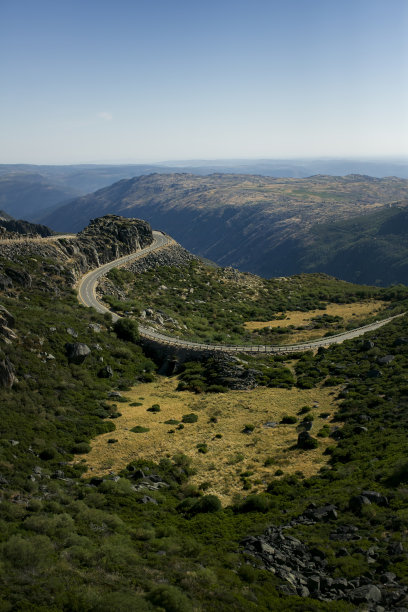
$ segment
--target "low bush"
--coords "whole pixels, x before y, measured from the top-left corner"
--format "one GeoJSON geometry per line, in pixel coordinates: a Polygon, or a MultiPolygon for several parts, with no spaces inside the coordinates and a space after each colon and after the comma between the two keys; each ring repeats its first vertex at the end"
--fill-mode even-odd
{"type": "Polygon", "coordinates": [[[84,442],[83,442],[75,444],[70,451],[74,454],[85,454],[90,452],[91,451],[91,447],[88,443],[84,442]]]}
{"type": "Polygon", "coordinates": [[[294,416],[284,415],[281,420],[280,423],[283,424],[294,424],[296,423],[298,419],[294,416]]]}
{"type": "Polygon", "coordinates": [[[198,421],[198,415],[194,413],[190,413],[182,416],[182,422],[185,423],[194,423],[198,421]]]}

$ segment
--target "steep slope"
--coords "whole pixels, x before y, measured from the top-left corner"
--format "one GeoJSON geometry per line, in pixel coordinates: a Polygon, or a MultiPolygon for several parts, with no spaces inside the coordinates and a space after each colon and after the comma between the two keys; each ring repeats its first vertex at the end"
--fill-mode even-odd
{"type": "MultiPolygon", "coordinates": [[[[317,176],[306,179],[278,179],[258,176],[214,174],[206,177],[188,174],[154,175],[121,181],[109,187],[78,199],[44,217],[43,222],[59,231],[75,231],[86,225],[90,218],[109,212],[146,218],[152,225],[168,232],[187,248],[222,265],[232,265],[243,270],[267,276],[279,276],[307,271],[324,271],[350,281],[386,283],[405,280],[403,268],[398,273],[400,258],[404,259],[403,244],[394,257],[396,270],[390,278],[386,275],[376,276],[371,269],[357,276],[354,271],[362,269],[363,251],[356,250],[348,270],[330,263],[330,252],[325,263],[316,258],[320,234],[319,226],[327,228],[338,222],[374,212],[390,202],[402,200],[408,197],[408,181],[391,177],[384,179],[355,175],[340,177],[317,176]]],[[[326,249],[337,252],[331,236],[326,249]]],[[[352,233],[350,243],[355,242],[360,235],[352,233]]],[[[385,234],[383,241],[388,244],[389,239],[385,234]]]]}
{"type": "Polygon", "coordinates": [[[3,175],[0,175],[0,208],[14,217],[32,220],[39,211],[43,211],[50,207],[68,200],[80,193],[73,189],[57,185],[52,183],[41,175],[36,173],[21,173],[17,172],[3,175]]]}
{"type": "Polygon", "coordinates": [[[406,238],[408,234],[408,202],[402,202],[368,215],[332,224],[317,225],[312,230],[308,241],[302,245],[298,252],[298,260],[303,270],[310,272],[316,271],[329,272],[336,276],[345,276],[355,282],[382,285],[402,283],[408,285],[408,246],[406,238]]]}

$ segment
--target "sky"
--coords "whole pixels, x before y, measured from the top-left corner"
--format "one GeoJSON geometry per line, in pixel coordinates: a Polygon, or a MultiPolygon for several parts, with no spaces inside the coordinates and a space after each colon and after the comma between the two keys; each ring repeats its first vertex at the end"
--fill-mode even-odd
{"type": "Polygon", "coordinates": [[[0,0],[0,163],[132,163],[184,159],[339,157],[396,157],[408,155],[408,0],[16,0],[0,0]]]}

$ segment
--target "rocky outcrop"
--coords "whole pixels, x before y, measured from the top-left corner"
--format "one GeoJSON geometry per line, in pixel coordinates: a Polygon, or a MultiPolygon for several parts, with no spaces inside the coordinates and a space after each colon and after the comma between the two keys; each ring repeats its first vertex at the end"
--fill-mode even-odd
{"type": "Polygon", "coordinates": [[[219,354],[215,353],[211,361],[213,367],[217,374],[216,379],[216,383],[234,390],[249,390],[255,388],[258,384],[257,379],[263,374],[258,370],[245,367],[245,364],[237,357],[223,353],[219,354]]]}
{"type": "Polygon", "coordinates": [[[14,317],[4,306],[0,305],[0,339],[4,340],[7,343],[9,343],[17,338],[15,333],[12,328],[13,328],[15,322],[14,317]]]}
{"type": "Polygon", "coordinates": [[[9,360],[7,356],[4,360],[0,361],[0,387],[4,388],[11,389],[16,382],[18,382],[13,364],[9,360]]]}
{"type": "Polygon", "coordinates": [[[32,281],[31,276],[24,270],[17,270],[10,267],[5,267],[5,273],[9,279],[10,278],[13,284],[17,284],[26,289],[31,287],[32,281]]]}
{"type": "Polygon", "coordinates": [[[44,225],[32,223],[22,220],[17,220],[10,218],[6,219],[0,216],[0,239],[9,238],[17,238],[23,235],[26,237],[45,237],[53,235],[55,233],[51,229],[44,225]]]}
{"type": "Polygon", "coordinates": [[[141,259],[135,261],[126,267],[133,273],[139,273],[149,269],[155,269],[162,266],[182,266],[187,264],[192,260],[198,260],[199,258],[177,244],[173,244],[164,249],[154,252],[147,255],[141,259]]]}
{"type": "MultiPolygon", "coordinates": [[[[244,553],[257,558],[261,566],[283,581],[278,588],[284,595],[297,595],[301,597],[309,597],[323,601],[344,600],[356,605],[363,604],[366,611],[383,611],[406,610],[408,599],[408,587],[397,583],[395,573],[378,570],[366,575],[350,579],[333,575],[325,553],[320,548],[307,546],[300,539],[288,534],[287,529],[300,525],[311,525],[322,521],[326,522],[337,521],[337,512],[335,506],[331,505],[319,508],[311,504],[301,517],[292,520],[290,524],[279,527],[271,526],[261,536],[248,536],[241,541],[244,553]]],[[[331,540],[343,540],[350,542],[360,539],[356,526],[338,525],[330,536],[331,540]]],[[[378,547],[372,546],[365,551],[361,549],[359,554],[363,554],[372,561],[378,554],[378,547]]],[[[351,553],[346,548],[340,548],[337,552],[337,556],[347,556],[351,553]]]]}
{"type": "Polygon", "coordinates": [[[87,259],[90,268],[98,266],[118,258],[124,255],[130,254],[149,246],[153,240],[152,231],[150,225],[145,221],[137,219],[128,219],[115,215],[106,215],[106,216],[91,220],[88,226],[81,232],[77,236],[77,243],[79,249],[87,259]]]}
{"type": "MultiPolygon", "coordinates": [[[[79,277],[88,271],[122,256],[135,252],[150,245],[153,240],[152,230],[149,224],[145,221],[137,219],[128,219],[114,215],[107,215],[90,221],[90,225],[76,236],[31,240],[22,238],[18,240],[0,240],[0,257],[14,261],[29,257],[39,257],[56,259],[71,270],[70,283],[74,284],[79,277]]],[[[13,279],[12,274],[16,275],[16,271],[10,268],[11,272],[0,273],[0,289],[7,290],[11,289],[15,281],[19,284],[30,282],[19,274],[19,278],[13,279]]]]}

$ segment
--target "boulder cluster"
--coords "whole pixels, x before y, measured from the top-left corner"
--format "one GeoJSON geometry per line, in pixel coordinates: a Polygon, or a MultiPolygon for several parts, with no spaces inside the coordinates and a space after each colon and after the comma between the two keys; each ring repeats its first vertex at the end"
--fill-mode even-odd
{"type": "MultiPolygon", "coordinates": [[[[364,605],[364,609],[371,612],[380,612],[391,611],[408,612],[408,587],[397,582],[395,574],[381,567],[379,560],[379,549],[375,542],[368,550],[357,549],[374,569],[361,576],[351,579],[334,576],[324,551],[317,547],[309,547],[299,539],[289,534],[288,530],[301,525],[313,525],[320,522],[333,522],[338,520],[337,508],[331,504],[320,507],[310,504],[303,514],[282,526],[270,526],[261,536],[248,536],[241,541],[244,553],[257,559],[257,566],[267,570],[283,581],[278,588],[283,594],[314,598],[323,601],[344,600],[355,605],[364,605]]],[[[357,526],[346,524],[334,524],[329,537],[331,541],[354,543],[362,539],[357,526]]],[[[408,557],[401,543],[389,541],[388,551],[389,557],[408,557]]],[[[388,503],[385,497],[375,491],[364,491],[361,495],[369,503],[374,502],[382,505],[388,503]]],[[[336,557],[344,557],[350,554],[346,546],[337,550],[336,557]]],[[[353,506],[352,500],[349,507],[353,506]]]]}

